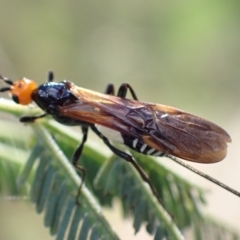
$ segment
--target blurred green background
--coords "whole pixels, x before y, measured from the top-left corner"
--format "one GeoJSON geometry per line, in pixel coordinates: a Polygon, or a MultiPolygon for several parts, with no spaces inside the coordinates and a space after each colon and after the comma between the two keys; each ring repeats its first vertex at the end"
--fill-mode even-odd
{"type": "MultiPolygon", "coordinates": [[[[67,79],[74,82],[79,86],[103,92],[108,82],[112,82],[117,86],[124,82],[129,82],[134,88],[139,98],[145,101],[156,102],[180,108],[213,121],[227,130],[233,138],[233,142],[229,148],[229,154],[225,161],[218,164],[209,166],[196,166],[235,188],[240,189],[239,177],[240,161],[238,152],[240,140],[239,128],[240,74],[240,17],[239,12],[240,2],[236,1],[206,0],[184,1],[106,1],[26,1],[0,0],[0,73],[12,79],[20,78],[24,76],[35,80],[39,83],[45,82],[47,70],[53,69],[57,80],[67,79]]],[[[239,226],[240,208],[240,199],[218,188],[213,188],[212,184],[190,173],[190,179],[211,189],[209,200],[209,212],[220,217],[230,225],[239,226]]],[[[33,220],[28,214],[29,208],[18,203],[10,203],[0,200],[0,239],[19,239],[17,227],[23,228],[22,224],[17,224],[26,222],[27,231],[35,229],[34,222],[38,226],[41,220],[33,220]],[[17,237],[13,237],[15,231],[17,237]]],[[[188,173],[176,166],[178,172],[188,173]]],[[[132,239],[142,239],[140,234],[132,239]]],[[[29,236],[21,239],[33,239],[29,236]]],[[[41,230],[47,235],[47,231],[41,230]]]]}

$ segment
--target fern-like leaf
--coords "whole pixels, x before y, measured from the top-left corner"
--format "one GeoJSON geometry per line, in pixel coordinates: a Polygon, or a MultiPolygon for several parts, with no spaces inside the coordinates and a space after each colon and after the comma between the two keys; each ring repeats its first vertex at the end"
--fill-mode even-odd
{"type": "MultiPolygon", "coordinates": [[[[204,191],[200,188],[190,183],[162,165],[156,159],[132,152],[131,153],[149,176],[159,195],[164,205],[160,205],[153,195],[148,185],[144,183],[138,173],[131,165],[115,155],[109,158],[98,149],[94,148],[87,144],[81,157],[81,163],[87,170],[86,186],[82,188],[81,194],[78,200],[80,204],[76,204],[77,191],[80,185],[81,180],[69,161],[71,156],[79,142],[80,137],[67,130],[55,122],[44,119],[31,125],[32,131],[27,130],[27,141],[13,130],[8,138],[9,131],[1,131],[0,140],[0,148],[5,150],[0,152],[0,176],[1,180],[0,191],[6,193],[5,189],[9,189],[8,193],[13,193],[12,189],[17,189],[19,184],[27,183],[31,185],[30,194],[30,199],[36,206],[36,211],[40,213],[44,212],[44,225],[50,229],[50,234],[56,235],[58,239],[119,239],[101,213],[101,209],[95,199],[96,196],[101,204],[111,206],[113,197],[118,197],[121,202],[125,215],[132,215],[134,231],[138,232],[142,225],[146,225],[147,232],[154,235],[154,239],[184,239],[181,232],[190,231],[196,239],[206,239],[206,234],[208,239],[218,239],[219,235],[230,237],[229,239],[238,239],[239,235],[234,231],[204,216],[201,211],[205,204],[204,191]],[[14,180],[22,163],[23,158],[28,158],[27,162],[21,170],[17,185],[14,180]],[[16,148],[23,156],[15,156],[11,154],[16,148]],[[29,146],[31,150],[27,157],[29,146]],[[6,165],[12,163],[12,168],[6,165]],[[2,184],[7,178],[7,184],[2,184]]],[[[1,99],[0,104],[0,111],[17,116],[22,115],[26,108],[1,99]]],[[[29,187],[25,187],[25,194],[29,187]]],[[[35,114],[36,110],[31,111],[35,114]]]]}

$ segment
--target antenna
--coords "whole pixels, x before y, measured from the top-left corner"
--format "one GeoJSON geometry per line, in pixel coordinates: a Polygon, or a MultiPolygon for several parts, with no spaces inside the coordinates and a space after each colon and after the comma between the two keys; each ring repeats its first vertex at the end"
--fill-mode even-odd
{"type": "Polygon", "coordinates": [[[0,76],[0,80],[1,79],[6,83],[10,85],[13,85],[13,82],[9,79],[5,77],[4,78],[1,74],[0,76]]]}

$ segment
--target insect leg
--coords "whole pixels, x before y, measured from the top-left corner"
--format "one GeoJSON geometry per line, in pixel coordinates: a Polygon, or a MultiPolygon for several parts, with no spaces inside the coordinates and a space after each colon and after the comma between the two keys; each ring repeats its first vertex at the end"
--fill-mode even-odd
{"type": "Polygon", "coordinates": [[[115,95],[114,85],[110,83],[110,84],[107,85],[105,92],[105,94],[111,95],[115,95]]]}
{"type": "Polygon", "coordinates": [[[134,100],[138,100],[137,96],[136,96],[135,92],[131,86],[127,83],[123,83],[119,88],[117,95],[118,97],[125,98],[127,94],[127,90],[129,89],[132,96],[134,100]]]}
{"type": "MultiPolygon", "coordinates": [[[[135,92],[131,86],[127,83],[123,83],[119,88],[117,95],[118,97],[125,98],[127,94],[127,90],[129,89],[132,96],[134,100],[138,100],[138,99],[135,92]]],[[[114,95],[115,95],[114,86],[113,84],[108,84],[106,90],[105,89],[105,94],[114,95]]]]}
{"type": "Polygon", "coordinates": [[[47,80],[47,82],[52,82],[54,78],[54,74],[53,71],[49,70],[51,71],[48,71],[47,80]]]}
{"type": "Polygon", "coordinates": [[[24,123],[29,122],[33,122],[38,119],[41,118],[45,117],[47,114],[48,113],[43,113],[43,114],[36,116],[25,116],[20,118],[19,121],[22,122],[26,122],[24,123]]]}
{"type": "Polygon", "coordinates": [[[132,156],[118,149],[112,145],[106,137],[101,134],[93,124],[91,127],[91,128],[103,141],[111,150],[114,153],[128,162],[130,162],[138,172],[141,177],[150,187],[153,193],[157,199],[159,203],[163,206],[163,204],[160,198],[159,197],[157,192],[155,188],[152,184],[148,176],[141,167],[132,156]]]}
{"type": "Polygon", "coordinates": [[[81,126],[82,131],[83,135],[83,136],[82,140],[80,144],[77,148],[73,155],[72,159],[72,163],[75,168],[81,173],[81,176],[82,180],[80,185],[78,191],[76,199],[76,203],[78,204],[78,200],[81,192],[81,189],[85,179],[86,171],[82,166],[78,165],[77,164],[79,159],[80,159],[84,145],[87,139],[88,131],[88,126],[81,126]]]}

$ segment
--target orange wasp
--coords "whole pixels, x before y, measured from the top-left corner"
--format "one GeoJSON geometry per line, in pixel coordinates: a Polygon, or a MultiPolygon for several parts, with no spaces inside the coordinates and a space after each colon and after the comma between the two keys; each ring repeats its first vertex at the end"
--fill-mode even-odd
{"type": "Polygon", "coordinates": [[[146,174],[131,155],[116,148],[110,141],[122,143],[132,149],[143,154],[155,156],[166,156],[170,158],[191,170],[239,196],[240,194],[236,191],[207,175],[198,171],[187,165],[175,157],[198,163],[214,163],[222,160],[226,156],[227,150],[227,143],[231,142],[231,138],[225,130],[211,122],[181,110],[172,107],[159,104],[149,103],[139,101],[132,87],[128,83],[123,83],[120,87],[116,96],[114,96],[114,86],[109,84],[104,94],[81,88],[68,81],[63,81],[59,83],[53,81],[53,73],[49,72],[47,82],[38,87],[34,81],[24,78],[13,82],[9,79],[1,76],[1,79],[10,86],[1,88],[0,92],[9,91],[14,101],[19,104],[28,105],[33,101],[45,112],[38,116],[27,116],[20,118],[20,122],[32,122],[37,119],[50,115],[57,121],[63,124],[73,126],[80,125],[83,133],[83,137],[72,158],[72,163],[82,174],[83,182],[85,175],[85,169],[77,164],[82,152],[85,143],[87,139],[88,129],[91,128],[115,154],[119,156],[133,165],[141,176],[143,180],[147,182],[155,195],[158,198],[157,192],[146,174]],[[128,89],[133,99],[127,99],[126,97],[128,89]]]}

